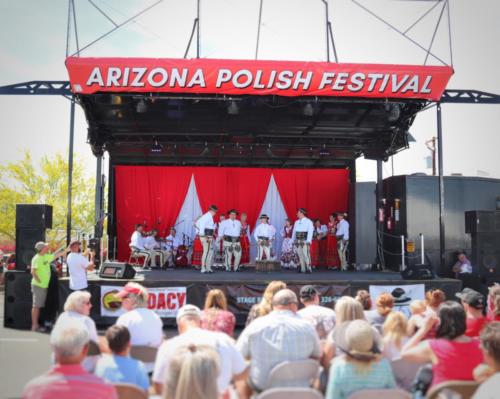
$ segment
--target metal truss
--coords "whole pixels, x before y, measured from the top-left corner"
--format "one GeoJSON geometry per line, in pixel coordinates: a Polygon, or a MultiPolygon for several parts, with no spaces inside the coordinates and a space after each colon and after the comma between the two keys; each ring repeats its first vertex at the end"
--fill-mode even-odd
{"type": "Polygon", "coordinates": [[[481,91],[473,90],[461,90],[447,89],[443,94],[440,101],[442,103],[451,103],[474,104],[500,104],[500,95],[481,91]]]}
{"type": "Polygon", "coordinates": [[[28,82],[18,83],[4,86],[0,86],[0,95],[53,95],[72,96],[70,88],[70,81],[30,81],[28,82]]]}

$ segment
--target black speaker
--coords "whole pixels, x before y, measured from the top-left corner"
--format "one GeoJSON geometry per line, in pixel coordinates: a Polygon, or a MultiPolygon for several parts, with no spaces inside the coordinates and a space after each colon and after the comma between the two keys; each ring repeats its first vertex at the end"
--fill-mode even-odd
{"type": "Polygon", "coordinates": [[[471,257],[472,264],[475,269],[481,276],[488,275],[495,275],[500,276],[500,232],[494,233],[477,233],[472,235],[471,246],[471,257]]]}
{"type": "Polygon", "coordinates": [[[100,239],[98,238],[91,238],[88,243],[88,248],[89,248],[93,251],[95,255],[94,257],[94,261],[96,269],[98,269],[100,265],[101,261],[100,256],[100,239]]]}
{"type": "Polygon", "coordinates": [[[500,211],[465,211],[465,229],[466,233],[470,234],[483,233],[489,233],[500,232],[500,211]]]}
{"type": "Polygon", "coordinates": [[[16,204],[16,228],[35,228],[52,229],[52,216],[53,210],[52,206],[44,204],[16,204]]]}
{"type": "Polygon", "coordinates": [[[32,304],[31,283],[31,274],[20,271],[9,271],[5,273],[5,288],[4,311],[4,327],[22,329],[29,329],[31,326],[31,312],[32,304]]]}
{"type": "Polygon", "coordinates": [[[35,247],[36,242],[41,241],[45,241],[45,229],[40,227],[36,228],[16,228],[16,270],[26,270],[27,266],[30,265],[32,259],[35,254],[35,247]]]}
{"type": "Polygon", "coordinates": [[[415,280],[426,280],[435,278],[435,273],[430,265],[422,264],[418,264],[414,265],[409,265],[406,269],[401,272],[402,279],[415,280]]]}
{"type": "Polygon", "coordinates": [[[124,279],[131,279],[135,277],[136,272],[134,268],[130,264],[126,263],[118,262],[104,262],[100,269],[99,276],[103,278],[124,279]]]}

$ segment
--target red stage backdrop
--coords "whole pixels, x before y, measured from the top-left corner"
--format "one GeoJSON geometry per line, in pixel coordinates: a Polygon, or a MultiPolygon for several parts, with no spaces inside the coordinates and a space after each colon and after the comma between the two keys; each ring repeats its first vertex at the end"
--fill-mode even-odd
{"type": "Polygon", "coordinates": [[[120,260],[127,260],[129,253],[128,244],[136,223],[145,223],[147,230],[157,228],[161,235],[168,234],[167,229],[175,223],[187,193],[191,177],[193,175],[202,212],[205,212],[210,204],[216,204],[221,212],[226,213],[231,207],[248,214],[249,223],[254,227],[264,202],[271,176],[274,176],[281,199],[289,218],[295,220],[297,207],[306,207],[311,218],[319,217],[325,224],[330,213],[337,210],[347,211],[349,188],[349,171],[344,169],[307,169],[295,170],[259,168],[183,167],[140,166],[115,166],[115,193],[118,252],[120,260]]]}

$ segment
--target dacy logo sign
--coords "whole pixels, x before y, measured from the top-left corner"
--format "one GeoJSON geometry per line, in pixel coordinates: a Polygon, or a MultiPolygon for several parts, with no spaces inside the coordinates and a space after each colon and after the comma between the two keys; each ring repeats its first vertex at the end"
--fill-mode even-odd
{"type": "MultiPolygon", "coordinates": [[[[154,287],[152,288],[148,288],[148,308],[154,311],[161,317],[166,318],[175,318],[178,310],[181,307],[186,303],[186,287],[154,287]]],[[[121,301],[115,296],[122,287],[110,286],[101,286],[101,316],[117,317],[124,313],[124,311],[121,307],[121,301]]]]}

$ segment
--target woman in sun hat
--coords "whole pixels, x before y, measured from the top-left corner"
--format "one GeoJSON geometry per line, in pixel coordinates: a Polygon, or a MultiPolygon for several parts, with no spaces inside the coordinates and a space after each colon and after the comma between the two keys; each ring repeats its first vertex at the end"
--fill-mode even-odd
{"type": "Polygon", "coordinates": [[[328,384],[325,399],[343,399],[360,390],[367,389],[388,389],[397,387],[395,381],[390,364],[387,359],[381,357],[382,347],[382,341],[380,336],[374,328],[365,320],[354,320],[343,324],[338,327],[344,330],[344,334],[338,334],[337,346],[344,354],[335,358],[330,367],[328,384]]]}

